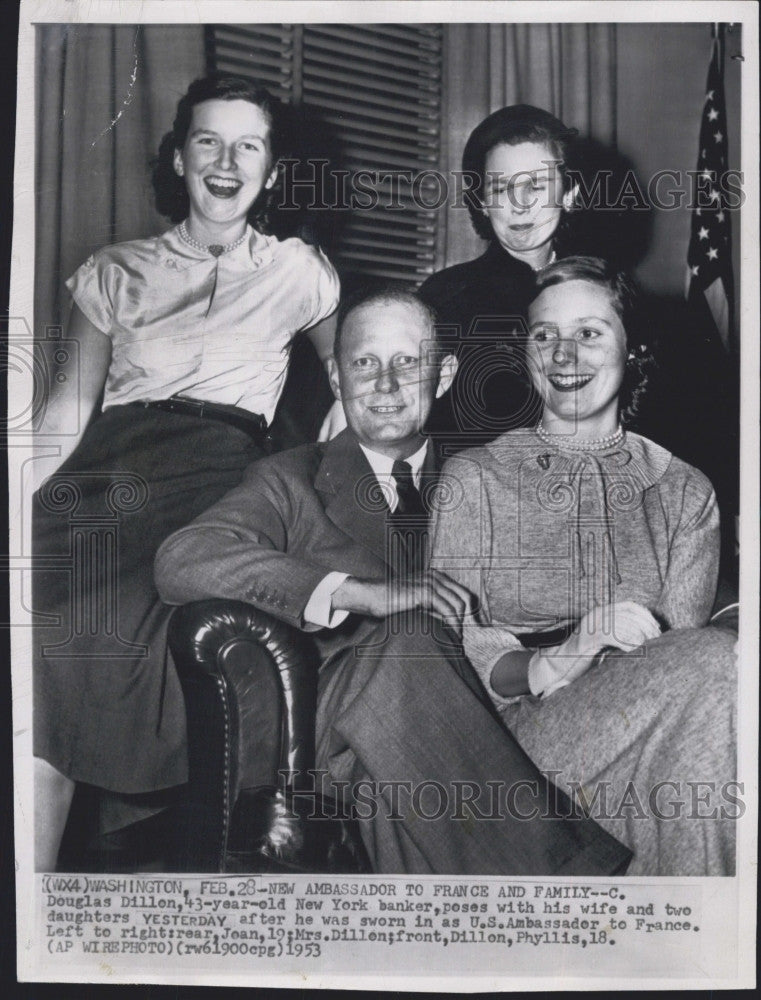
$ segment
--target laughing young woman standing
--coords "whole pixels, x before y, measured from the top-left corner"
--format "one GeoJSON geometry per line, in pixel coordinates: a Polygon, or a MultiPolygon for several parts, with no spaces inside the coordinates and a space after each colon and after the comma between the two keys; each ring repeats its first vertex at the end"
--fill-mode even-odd
{"type": "Polygon", "coordinates": [[[240,482],[244,468],[268,449],[266,435],[286,378],[291,341],[305,330],[322,360],[331,354],[339,286],[335,271],[320,251],[294,238],[281,241],[267,234],[267,210],[276,187],[286,139],[282,108],[263,87],[237,77],[219,76],[195,80],[179,103],[173,129],[163,140],[154,172],[157,208],[177,225],[161,236],[105,247],[89,259],[67,282],[73,301],[67,336],[80,342],[81,384],[61,382],[49,402],[39,441],[56,443],[61,453],[52,466],[38,458],[38,481],[46,477],[34,500],[35,610],[46,617],[35,633],[34,704],[36,869],[53,871],[75,786],[79,782],[124,795],[139,796],[180,785],[186,780],[184,709],[179,684],[167,656],[165,637],[168,614],[152,584],[152,561],[160,542],[240,482]],[[82,556],[70,548],[71,519],[96,526],[118,512],[117,551],[81,559],[72,574],[44,569],[46,557],[82,556]]]}

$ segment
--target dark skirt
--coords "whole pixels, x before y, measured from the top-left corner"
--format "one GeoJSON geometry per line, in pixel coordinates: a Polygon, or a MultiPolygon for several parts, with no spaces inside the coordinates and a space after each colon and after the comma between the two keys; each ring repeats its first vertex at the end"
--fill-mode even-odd
{"type": "Polygon", "coordinates": [[[70,778],[116,792],[135,794],[171,787],[187,781],[185,714],[181,690],[166,645],[166,628],[172,609],[161,603],[153,583],[153,560],[158,547],[170,533],[188,523],[241,481],[244,468],[264,453],[244,432],[223,423],[131,405],[107,409],[86,431],[77,449],[33,499],[34,709],[34,752],[70,778]]]}

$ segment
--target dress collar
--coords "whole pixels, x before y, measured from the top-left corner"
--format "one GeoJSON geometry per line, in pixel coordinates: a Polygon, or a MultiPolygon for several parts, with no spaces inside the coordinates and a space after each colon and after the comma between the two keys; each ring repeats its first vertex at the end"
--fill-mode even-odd
{"type": "MultiPolygon", "coordinates": [[[[495,268],[507,268],[511,267],[519,270],[523,270],[529,276],[537,273],[528,263],[515,257],[502,247],[498,240],[493,239],[481,259],[487,266],[495,268]]],[[[560,255],[556,253],[556,247],[553,244],[549,263],[554,261],[560,255]]]]}
{"type": "Polygon", "coordinates": [[[576,474],[581,466],[593,464],[609,482],[621,480],[627,482],[629,487],[645,490],[659,482],[669,467],[673,457],[669,451],[649,439],[630,431],[626,432],[624,439],[621,443],[605,450],[590,454],[568,451],[540,440],[532,428],[507,432],[485,447],[503,455],[505,450],[514,455],[520,449],[536,456],[537,474],[541,474],[550,468],[560,474],[576,474]]]}
{"type": "Polygon", "coordinates": [[[189,245],[179,234],[179,226],[175,226],[157,239],[157,252],[160,260],[168,270],[182,271],[199,266],[212,270],[217,261],[222,261],[226,267],[237,270],[244,269],[256,270],[267,264],[273,259],[275,247],[278,241],[275,237],[265,235],[248,225],[247,230],[248,239],[239,246],[217,258],[205,251],[189,245]]]}

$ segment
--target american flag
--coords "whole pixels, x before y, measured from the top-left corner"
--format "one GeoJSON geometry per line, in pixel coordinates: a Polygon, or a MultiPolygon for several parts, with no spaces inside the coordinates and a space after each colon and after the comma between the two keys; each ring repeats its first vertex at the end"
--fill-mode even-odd
{"type": "Polygon", "coordinates": [[[729,347],[733,290],[730,214],[722,180],[726,175],[728,163],[727,121],[723,81],[723,25],[715,29],[700,129],[697,184],[691,226],[691,235],[688,252],[687,295],[689,301],[703,313],[708,305],[710,317],[725,347],[729,347]]]}

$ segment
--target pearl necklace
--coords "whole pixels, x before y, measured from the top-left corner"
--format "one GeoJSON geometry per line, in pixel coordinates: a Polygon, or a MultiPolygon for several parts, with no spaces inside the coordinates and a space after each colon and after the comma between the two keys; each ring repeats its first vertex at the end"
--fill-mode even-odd
{"type": "Polygon", "coordinates": [[[537,267],[531,266],[534,273],[538,273],[547,267],[555,263],[556,259],[556,253],[554,249],[553,249],[549,258],[546,263],[537,267]]]}
{"type": "Polygon", "coordinates": [[[216,244],[204,245],[192,238],[187,229],[184,220],[178,228],[179,235],[189,246],[201,252],[207,252],[216,258],[235,249],[243,244],[247,238],[248,234],[247,229],[238,240],[225,245],[216,244]]]}
{"type": "Polygon", "coordinates": [[[581,452],[589,452],[602,451],[620,444],[624,439],[625,433],[620,424],[614,433],[600,438],[575,440],[569,435],[556,434],[548,431],[539,423],[534,429],[537,435],[544,443],[562,450],[581,452]]]}

